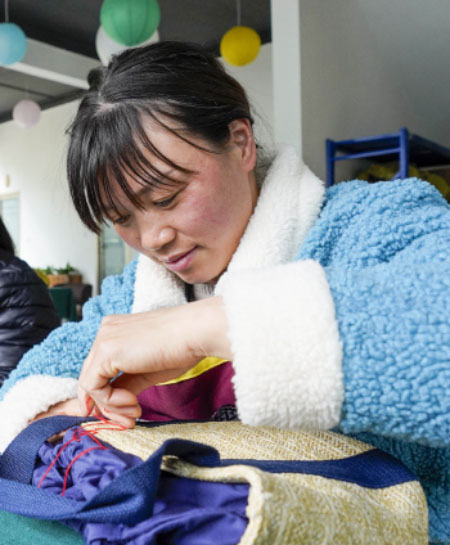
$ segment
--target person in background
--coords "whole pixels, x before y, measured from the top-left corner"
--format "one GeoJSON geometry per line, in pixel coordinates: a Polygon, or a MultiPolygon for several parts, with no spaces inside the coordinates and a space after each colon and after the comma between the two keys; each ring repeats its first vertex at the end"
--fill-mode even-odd
{"type": "Polygon", "coordinates": [[[30,267],[27,263],[14,255],[14,246],[9,233],[0,216],[0,387],[23,356],[30,348],[44,340],[51,331],[60,325],[60,321],[52,302],[45,284],[30,267]]]}

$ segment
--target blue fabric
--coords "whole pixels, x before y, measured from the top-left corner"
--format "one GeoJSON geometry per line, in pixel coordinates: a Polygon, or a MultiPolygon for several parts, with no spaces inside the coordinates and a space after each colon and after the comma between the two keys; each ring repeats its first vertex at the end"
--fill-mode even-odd
{"type": "MultiPolygon", "coordinates": [[[[68,525],[83,535],[86,543],[90,545],[118,545],[126,543],[130,545],[150,544],[157,543],[158,538],[176,545],[233,545],[239,542],[248,522],[245,514],[249,488],[247,484],[239,484],[206,482],[184,478],[161,472],[157,489],[152,516],[132,526],[120,523],[102,523],[74,521],[68,521],[68,525]]],[[[91,499],[102,489],[128,469],[142,464],[141,459],[110,447],[106,450],[94,450],[80,457],[73,465],[69,474],[68,485],[64,497],[79,502],[84,502],[91,499]]],[[[75,457],[84,450],[97,445],[90,437],[84,435],[79,442],[72,442],[63,450],[56,463],[42,482],[42,489],[57,494],[61,494],[66,468],[75,457]]],[[[32,483],[37,486],[47,469],[56,457],[62,444],[52,445],[46,442],[40,447],[37,466],[33,474],[32,483]]],[[[70,430],[64,436],[63,443],[70,440],[74,430],[70,430]]]]}
{"type": "Polygon", "coordinates": [[[335,304],[340,336],[343,341],[343,366],[345,395],[340,429],[389,452],[400,459],[419,478],[427,496],[429,508],[430,538],[450,544],[450,340],[450,207],[439,193],[427,183],[412,179],[390,183],[368,184],[364,182],[343,183],[329,189],[321,214],[299,250],[298,259],[314,259],[324,267],[335,304]]]}
{"type": "Polygon", "coordinates": [[[324,267],[334,300],[340,335],[343,342],[343,366],[345,394],[341,427],[347,433],[364,431],[437,447],[448,446],[450,434],[450,398],[447,394],[450,384],[450,207],[439,193],[430,184],[412,179],[387,183],[369,184],[365,182],[343,183],[330,189],[321,214],[302,245],[297,259],[314,259],[324,267]]]}
{"type": "Polygon", "coordinates": [[[237,464],[249,465],[271,473],[298,473],[311,474],[352,483],[368,488],[377,489],[384,488],[412,481],[417,479],[405,466],[392,456],[378,449],[373,449],[362,453],[342,459],[318,461],[283,461],[227,460],[221,460],[221,466],[237,464]]]}
{"type": "MultiPolygon", "coordinates": [[[[156,452],[143,463],[128,470],[120,479],[116,479],[88,501],[75,503],[67,498],[54,496],[42,490],[24,483],[25,474],[24,467],[30,469],[30,459],[36,460],[39,447],[35,438],[41,432],[41,442],[58,430],[65,429],[69,418],[75,423],[83,421],[74,417],[55,417],[34,422],[12,442],[0,459],[0,469],[7,467],[7,478],[0,472],[0,509],[18,514],[52,520],[75,520],[105,522],[113,522],[120,520],[126,524],[134,524],[151,515],[160,473],[161,460],[164,455],[175,455],[191,463],[204,466],[218,466],[219,456],[216,450],[202,444],[174,439],[166,441],[156,452]],[[11,474],[11,463],[1,464],[4,455],[10,461],[24,457],[25,461],[22,465],[19,477],[22,481],[16,481],[11,474]]],[[[32,469],[27,480],[31,483],[32,469]]]]}
{"type": "Polygon", "coordinates": [[[94,418],[82,418],[71,416],[60,416],[42,419],[31,424],[13,441],[9,447],[0,457],[0,478],[27,484],[31,482],[31,477],[35,467],[39,450],[45,438],[50,437],[60,431],[87,421],[94,421],[94,418]]]}

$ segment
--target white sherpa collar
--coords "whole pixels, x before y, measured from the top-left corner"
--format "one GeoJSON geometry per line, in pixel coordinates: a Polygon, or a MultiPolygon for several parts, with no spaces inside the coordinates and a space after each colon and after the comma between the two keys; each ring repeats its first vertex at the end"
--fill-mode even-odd
{"type": "MultiPolygon", "coordinates": [[[[215,289],[217,289],[228,272],[257,268],[262,268],[272,265],[287,263],[293,260],[309,229],[319,214],[325,191],[323,184],[298,157],[294,149],[289,146],[280,149],[271,166],[263,183],[256,207],[238,247],[227,269],[215,289]]],[[[158,308],[180,305],[186,302],[183,282],[175,275],[145,256],[140,254],[137,267],[132,313],[154,310],[158,308]]]]}

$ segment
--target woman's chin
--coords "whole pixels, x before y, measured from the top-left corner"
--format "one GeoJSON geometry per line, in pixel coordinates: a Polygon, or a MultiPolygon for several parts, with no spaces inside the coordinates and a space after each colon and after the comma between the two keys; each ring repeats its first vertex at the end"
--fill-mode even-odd
{"type": "Polygon", "coordinates": [[[182,271],[184,272],[175,273],[182,281],[188,284],[210,284],[214,285],[217,281],[220,276],[217,272],[213,273],[202,272],[198,271],[182,271]]]}

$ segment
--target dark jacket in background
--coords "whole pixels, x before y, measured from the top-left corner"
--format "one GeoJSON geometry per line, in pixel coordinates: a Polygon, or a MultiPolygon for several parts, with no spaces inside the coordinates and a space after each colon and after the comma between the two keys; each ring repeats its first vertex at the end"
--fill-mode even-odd
{"type": "Polygon", "coordinates": [[[11,254],[0,250],[0,386],[17,364],[25,352],[45,338],[51,330],[60,325],[60,320],[55,310],[46,286],[27,263],[11,254]]]}

